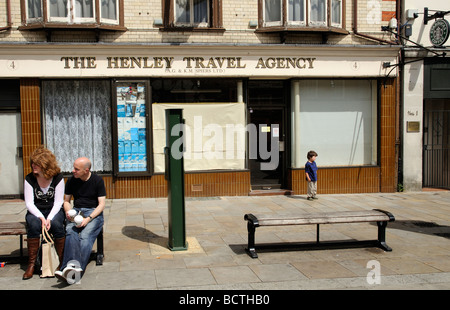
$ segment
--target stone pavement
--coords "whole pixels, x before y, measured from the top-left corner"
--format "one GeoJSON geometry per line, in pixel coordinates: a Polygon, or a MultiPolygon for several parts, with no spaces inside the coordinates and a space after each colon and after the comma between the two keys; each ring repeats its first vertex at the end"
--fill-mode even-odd
{"type": "MultiPolygon", "coordinates": [[[[176,290],[281,290],[360,289],[376,290],[413,289],[450,289],[450,191],[433,191],[430,192],[320,195],[318,201],[307,201],[304,196],[267,196],[186,198],[186,230],[189,247],[187,251],[172,252],[167,248],[168,236],[168,207],[167,198],[108,200],[105,215],[104,239],[105,245],[105,258],[103,266],[96,266],[94,260],[90,263],[80,284],[66,285],[54,278],[40,279],[38,275],[27,281],[21,279],[26,264],[7,263],[0,270],[0,285],[1,289],[44,290],[116,289],[176,290]],[[291,214],[306,212],[361,210],[375,208],[383,209],[394,214],[396,221],[388,224],[386,240],[393,252],[386,252],[377,248],[351,248],[310,250],[260,251],[257,259],[250,258],[244,251],[247,241],[246,223],[243,218],[245,213],[270,214],[291,214]],[[371,277],[378,269],[381,273],[379,278],[371,277]]],[[[270,243],[315,241],[316,225],[307,226],[263,227],[256,229],[256,244],[270,243]]],[[[321,225],[321,240],[358,240],[377,239],[377,226],[369,223],[321,225]]],[[[0,221],[23,221],[26,210],[24,202],[3,200],[0,204],[0,221]]],[[[19,241],[17,236],[0,236],[0,256],[19,253],[19,241]]]]}

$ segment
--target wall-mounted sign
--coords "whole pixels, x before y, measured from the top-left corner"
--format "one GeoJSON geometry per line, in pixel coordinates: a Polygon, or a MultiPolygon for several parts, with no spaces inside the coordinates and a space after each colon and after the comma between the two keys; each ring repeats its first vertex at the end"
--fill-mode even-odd
{"type": "Polygon", "coordinates": [[[407,132],[420,132],[420,121],[407,121],[407,132]]]}
{"type": "MultiPolygon", "coordinates": [[[[146,48],[133,46],[121,47],[112,51],[112,47],[80,48],[63,48],[50,51],[47,46],[40,46],[30,50],[22,47],[0,47],[0,76],[10,78],[17,77],[62,78],[79,78],[104,77],[125,78],[146,77],[169,78],[188,77],[279,77],[283,78],[316,77],[368,77],[385,76],[391,69],[382,67],[384,62],[396,63],[399,47],[377,46],[370,48],[329,47],[268,49],[256,48],[210,49],[206,51],[200,48],[156,47],[146,46],[146,48]]],[[[393,71],[390,76],[397,73],[393,71]]]]}
{"type": "Polygon", "coordinates": [[[444,19],[437,19],[432,26],[429,34],[431,43],[435,46],[442,46],[447,40],[449,36],[449,34],[450,26],[448,21],[444,19]]]}

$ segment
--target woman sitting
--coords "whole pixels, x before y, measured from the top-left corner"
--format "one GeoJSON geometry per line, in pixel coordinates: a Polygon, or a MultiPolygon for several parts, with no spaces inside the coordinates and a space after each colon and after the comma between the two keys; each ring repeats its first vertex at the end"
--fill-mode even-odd
{"type": "Polygon", "coordinates": [[[24,195],[26,206],[28,211],[26,215],[27,237],[28,257],[29,255],[28,266],[23,276],[24,280],[29,279],[33,276],[35,263],[38,254],[41,232],[44,225],[53,236],[55,244],[55,248],[61,262],[62,262],[65,239],[65,232],[64,225],[65,215],[62,208],[64,197],[64,180],[54,154],[49,150],[42,146],[33,152],[30,158],[32,172],[26,176],[24,184],[24,195]]]}

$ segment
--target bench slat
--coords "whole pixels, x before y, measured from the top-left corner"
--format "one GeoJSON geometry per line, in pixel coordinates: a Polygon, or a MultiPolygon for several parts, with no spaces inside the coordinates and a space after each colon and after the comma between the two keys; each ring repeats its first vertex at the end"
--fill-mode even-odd
{"type": "Polygon", "coordinates": [[[318,213],[311,213],[299,215],[292,217],[263,217],[255,215],[258,221],[259,226],[295,225],[320,224],[345,223],[367,222],[380,221],[390,221],[390,217],[386,214],[375,210],[366,210],[362,211],[348,211],[340,212],[318,213]]]}
{"type": "Polygon", "coordinates": [[[0,235],[15,235],[26,234],[26,227],[25,222],[3,222],[1,223],[0,224],[0,235]]]}

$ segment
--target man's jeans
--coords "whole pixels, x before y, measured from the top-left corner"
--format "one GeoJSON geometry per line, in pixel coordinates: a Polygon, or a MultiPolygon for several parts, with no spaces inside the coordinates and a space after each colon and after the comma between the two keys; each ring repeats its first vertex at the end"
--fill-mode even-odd
{"type": "MultiPolygon", "coordinates": [[[[62,270],[66,267],[68,262],[72,260],[78,261],[83,271],[85,271],[86,267],[89,262],[91,252],[96,239],[102,228],[104,222],[103,213],[93,219],[83,228],[77,228],[75,222],[68,222],[66,228],[66,236],[64,252],[64,257],[61,269],[62,270]]],[[[73,208],[78,212],[80,210],[83,217],[87,217],[93,212],[94,208],[73,208]]]]}

